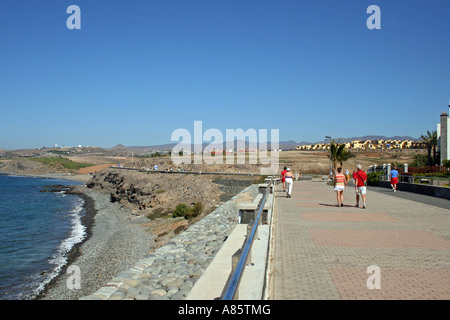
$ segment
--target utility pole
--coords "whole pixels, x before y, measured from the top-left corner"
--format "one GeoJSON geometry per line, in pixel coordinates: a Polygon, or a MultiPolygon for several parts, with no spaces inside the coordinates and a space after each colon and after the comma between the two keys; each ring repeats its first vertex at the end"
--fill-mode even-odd
{"type": "Polygon", "coordinates": [[[325,139],[329,139],[330,142],[329,143],[328,154],[329,152],[329,178],[332,178],[332,174],[331,161],[331,137],[329,136],[325,136],[325,139]]]}

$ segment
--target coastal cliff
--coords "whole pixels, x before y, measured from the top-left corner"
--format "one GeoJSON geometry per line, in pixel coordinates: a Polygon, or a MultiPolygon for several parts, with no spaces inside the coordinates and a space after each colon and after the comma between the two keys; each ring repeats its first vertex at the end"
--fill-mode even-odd
{"type": "Polygon", "coordinates": [[[123,170],[110,168],[101,171],[94,174],[92,178],[86,185],[87,187],[110,195],[112,202],[118,202],[123,205],[132,208],[136,214],[152,215],[157,209],[172,210],[180,203],[191,205],[201,201],[206,208],[213,207],[220,202],[220,196],[222,192],[217,185],[208,179],[195,175],[152,173],[146,173],[129,170],[123,170]]]}
{"type": "Polygon", "coordinates": [[[247,178],[238,180],[228,179],[207,175],[199,175],[176,173],[143,172],[113,168],[108,168],[95,173],[86,184],[86,188],[106,194],[110,197],[111,202],[119,204],[130,209],[133,215],[147,217],[149,222],[144,225],[155,237],[155,243],[151,246],[155,249],[165,244],[170,239],[210,213],[233,196],[237,194],[250,185],[252,181],[247,178]],[[199,204],[201,209],[193,216],[174,216],[174,211],[179,204],[184,204],[189,208],[199,204]]]}
{"type": "Polygon", "coordinates": [[[11,160],[0,163],[0,172],[5,173],[19,175],[37,175],[53,173],[58,172],[54,169],[40,162],[23,159],[19,160],[11,160]]]}

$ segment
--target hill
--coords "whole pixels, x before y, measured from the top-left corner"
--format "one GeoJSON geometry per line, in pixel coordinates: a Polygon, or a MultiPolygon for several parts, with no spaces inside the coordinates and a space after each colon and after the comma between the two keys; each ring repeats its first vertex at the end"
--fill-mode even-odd
{"type": "MultiPolygon", "coordinates": [[[[9,159],[17,157],[52,157],[56,156],[71,157],[75,156],[79,157],[106,156],[111,156],[115,157],[120,156],[143,155],[156,152],[170,152],[178,143],[167,143],[167,144],[140,146],[126,146],[122,144],[118,144],[111,148],[93,147],[86,147],[44,148],[28,149],[6,150],[0,149],[0,158],[4,158],[9,159]]],[[[342,143],[357,140],[377,140],[382,139],[386,140],[391,139],[408,140],[417,141],[421,139],[405,136],[396,136],[390,137],[374,135],[365,135],[367,136],[345,138],[341,137],[338,138],[332,137],[335,141],[339,141],[342,143]]],[[[298,146],[329,142],[326,140],[311,142],[304,141],[298,142],[291,140],[278,142],[278,148],[284,151],[289,150],[293,150],[298,146]]],[[[226,150],[226,143],[218,144],[219,148],[226,150]]],[[[202,151],[207,145],[211,147],[211,143],[202,143],[202,151]]],[[[271,143],[267,142],[267,149],[271,150],[271,143]]],[[[235,148],[239,147],[236,139],[234,143],[235,148]]],[[[245,145],[245,149],[249,147],[248,140],[245,145]]],[[[185,146],[189,150],[189,144],[185,146]]],[[[191,146],[193,151],[195,146],[191,146]]],[[[264,147],[259,148],[264,150],[264,147]]]]}
{"type": "MultiPolygon", "coordinates": [[[[166,144],[145,146],[125,146],[121,144],[115,146],[110,150],[114,153],[122,152],[123,153],[128,153],[141,154],[159,151],[170,151],[179,143],[170,143],[166,144]]],[[[421,139],[419,139],[408,136],[396,136],[390,137],[374,135],[365,135],[367,136],[355,137],[343,138],[341,137],[337,138],[331,137],[336,141],[340,141],[341,143],[354,141],[357,140],[381,140],[379,139],[388,140],[408,140],[417,141],[421,139]]],[[[307,141],[298,142],[291,140],[287,141],[280,141],[278,144],[278,148],[284,150],[288,150],[295,149],[297,146],[328,142],[328,140],[325,140],[313,142],[305,142],[307,141]]],[[[202,148],[203,149],[211,144],[209,143],[203,143],[202,148]]],[[[269,141],[267,145],[268,150],[272,147],[269,141]]],[[[222,148],[226,151],[226,143],[223,143],[222,148]]],[[[237,141],[235,140],[233,145],[237,146],[237,141]]],[[[248,141],[246,144],[246,149],[248,146],[248,141]]],[[[192,145],[192,150],[194,147],[192,145]]]]}

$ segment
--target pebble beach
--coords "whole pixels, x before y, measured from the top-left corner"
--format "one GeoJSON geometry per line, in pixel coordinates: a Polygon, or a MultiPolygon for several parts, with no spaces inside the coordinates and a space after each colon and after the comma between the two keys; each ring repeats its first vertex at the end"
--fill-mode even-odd
{"type": "Polygon", "coordinates": [[[80,186],[74,189],[85,199],[86,215],[85,223],[87,231],[87,237],[83,242],[74,247],[69,256],[67,265],[55,279],[49,283],[37,299],[43,300],[182,300],[186,298],[194,284],[203,273],[238,222],[238,203],[244,200],[253,199],[258,193],[257,185],[251,185],[217,208],[211,213],[171,239],[163,246],[151,252],[151,245],[154,241],[154,236],[142,226],[147,221],[147,217],[132,215],[131,210],[111,201],[109,195],[80,186]],[[67,271],[69,265],[77,265],[81,274],[81,289],[68,289],[67,282],[70,275],[67,271]]]}
{"type": "Polygon", "coordinates": [[[86,228],[87,234],[85,240],[74,247],[69,253],[67,265],[61,271],[58,277],[49,283],[37,299],[42,300],[76,300],[82,296],[89,294],[113,277],[117,273],[130,267],[137,261],[148,253],[150,245],[154,237],[140,225],[145,217],[132,217],[130,210],[117,204],[111,203],[108,195],[89,190],[83,186],[75,188],[74,192],[79,194],[85,201],[86,216],[82,222],[86,228]],[[81,275],[81,289],[68,289],[66,282],[69,277],[66,268],[72,265],[79,267],[81,275]]]}

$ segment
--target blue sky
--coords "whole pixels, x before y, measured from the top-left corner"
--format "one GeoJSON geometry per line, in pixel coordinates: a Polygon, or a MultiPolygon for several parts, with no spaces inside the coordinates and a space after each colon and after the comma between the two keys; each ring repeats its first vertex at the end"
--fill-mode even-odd
{"type": "Polygon", "coordinates": [[[289,0],[159,0],[139,1],[135,0],[41,1],[1,0],[0,6],[0,149],[34,148],[55,145],[91,145],[111,147],[119,143],[130,146],[169,143],[174,129],[183,128],[193,132],[195,119],[203,122],[203,129],[216,128],[225,133],[225,129],[279,129],[280,140],[319,141],[327,135],[334,137],[350,137],[368,135],[408,135],[416,138],[430,130],[435,130],[441,111],[447,111],[450,94],[450,0],[388,0],[289,0]],[[73,3],[81,8],[81,30],[68,30],[66,8],[73,3]],[[381,8],[381,30],[369,30],[366,25],[368,6],[375,4],[381,8]]]}

